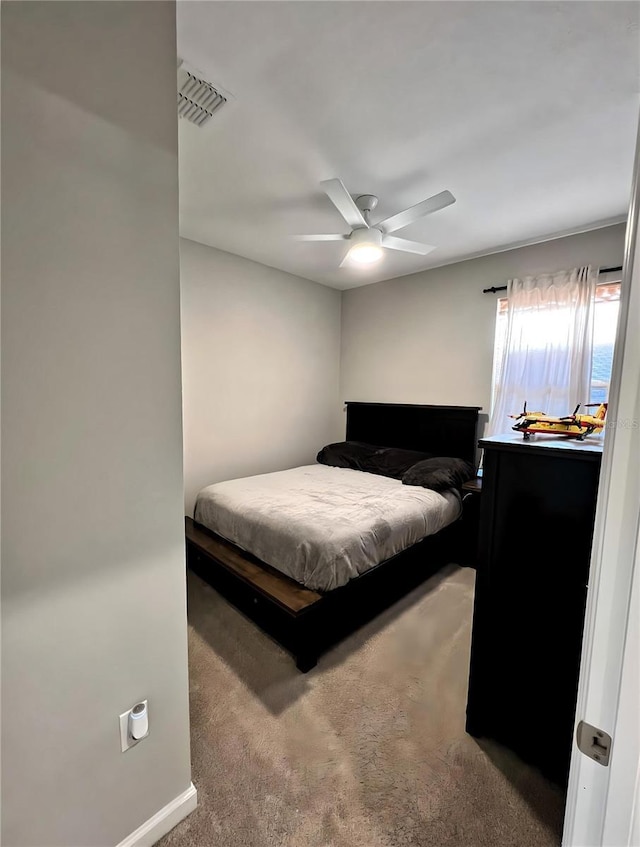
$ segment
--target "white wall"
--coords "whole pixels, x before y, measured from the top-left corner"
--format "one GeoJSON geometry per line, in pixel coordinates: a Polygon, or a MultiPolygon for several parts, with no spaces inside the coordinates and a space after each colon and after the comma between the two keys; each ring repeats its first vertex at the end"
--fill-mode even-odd
{"type": "Polygon", "coordinates": [[[181,265],[186,514],[192,514],[195,495],[203,486],[217,481],[311,463],[321,446],[343,437],[342,420],[336,413],[338,406],[340,334],[340,292],[196,242],[181,239],[181,265]]]}
{"type": "Polygon", "coordinates": [[[107,847],[121,840],[190,785],[182,499],[182,461],[175,73],[175,7],[173,3],[33,2],[2,5],[2,691],[3,843],[9,847],[107,847]],[[152,735],[126,754],[120,753],[118,714],[145,697],[149,699],[152,735]]]}
{"type": "Polygon", "coordinates": [[[470,405],[483,406],[483,414],[489,413],[497,294],[482,294],[482,288],[504,285],[509,278],[589,264],[604,266],[620,265],[623,257],[625,225],[619,225],[495,254],[343,292],[342,310],[341,400],[349,400],[470,405]]]}

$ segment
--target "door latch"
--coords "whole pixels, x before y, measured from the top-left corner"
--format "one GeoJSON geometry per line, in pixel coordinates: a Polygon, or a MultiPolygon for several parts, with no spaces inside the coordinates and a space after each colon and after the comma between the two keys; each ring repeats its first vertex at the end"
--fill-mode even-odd
{"type": "Polygon", "coordinates": [[[608,766],[611,752],[612,742],[611,736],[602,730],[583,721],[580,721],[577,727],[577,745],[581,752],[595,761],[604,766],[608,766]]]}

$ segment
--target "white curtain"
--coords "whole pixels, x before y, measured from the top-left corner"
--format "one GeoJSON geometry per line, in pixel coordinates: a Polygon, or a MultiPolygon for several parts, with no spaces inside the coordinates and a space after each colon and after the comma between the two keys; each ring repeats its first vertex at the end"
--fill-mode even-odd
{"type": "Polygon", "coordinates": [[[526,400],[528,411],[544,412],[551,415],[571,414],[577,404],[589,402],[592,357],[593,311],[597,270],[587,266],[563,272],[509,280],[507,288],[508,296],[507,326],[501,359],[495,366],[495,399],[488,430],[489,435],[509,432],[514,421],[508,417],[521,411],[526,400]]]}

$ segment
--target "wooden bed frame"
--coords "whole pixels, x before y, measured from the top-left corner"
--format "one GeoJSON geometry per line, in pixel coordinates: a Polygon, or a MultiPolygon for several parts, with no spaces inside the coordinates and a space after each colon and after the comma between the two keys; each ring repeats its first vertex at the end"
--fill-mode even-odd
{"type": "MultiPolygon", "coordinates": [[[[300,671],[306,672],[316,665],[319,655],[427,579],[446,563],[456,560],[458,551],[464,548],[464,522],[458,521],[353,579],[346,585],[325,594],[310,590],[187,517],[186,522],[187,565],[292,654],[300,671]]],[[[441,406],[348,402],[347,407],[346,439],[384,446],[427,451],[438,455],[464,458],[475,465],[476,435],[479,407],[441,406]]]]}

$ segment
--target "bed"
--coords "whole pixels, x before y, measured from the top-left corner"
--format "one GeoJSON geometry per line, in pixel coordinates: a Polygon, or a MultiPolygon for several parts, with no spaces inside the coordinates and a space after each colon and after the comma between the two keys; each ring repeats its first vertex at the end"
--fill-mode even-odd
{"type": "MultiPolygon", "coordinates": [[[[314,666],[321,653],[432,575],[442,564],[456,560],[464,525],[460,520],[461,504],[458,492],[437,492],[361,471],[315,464],[276,473],[223,482],[202,490],[198,498],[194,520],[186,518],[187,562],[190,567],[295,656],[297,668],[305,673],[314,666]]],[[[474,463],[479,408],[370,403],[347,403],[346,440],[457,457],[474,463]]]]}

